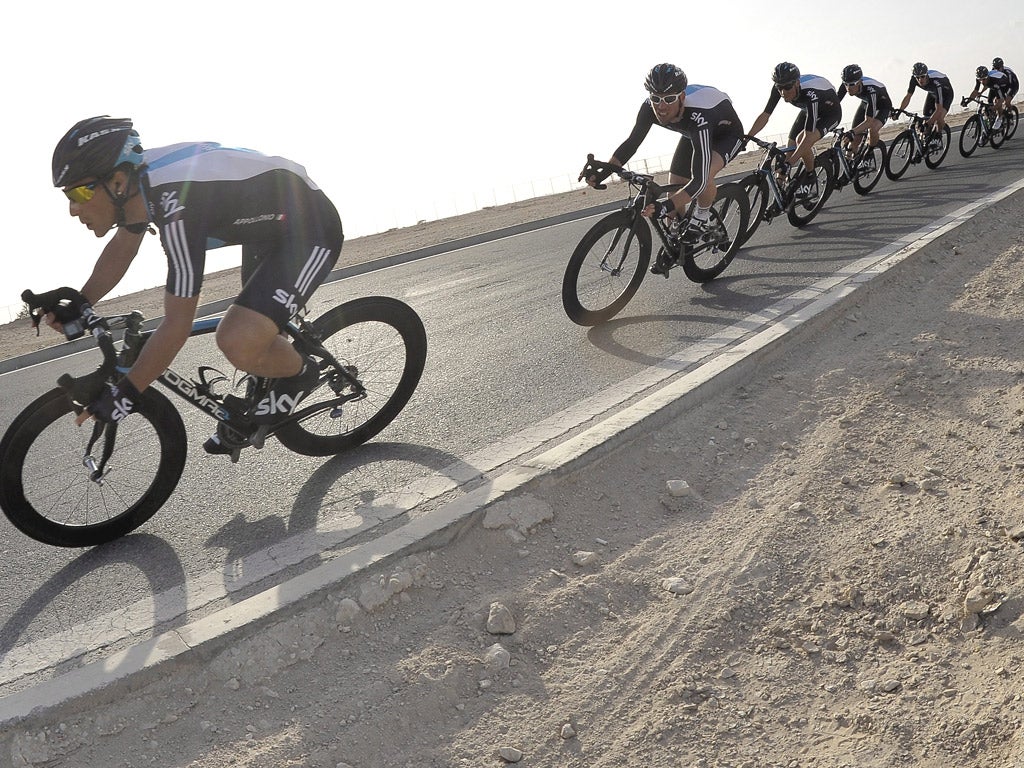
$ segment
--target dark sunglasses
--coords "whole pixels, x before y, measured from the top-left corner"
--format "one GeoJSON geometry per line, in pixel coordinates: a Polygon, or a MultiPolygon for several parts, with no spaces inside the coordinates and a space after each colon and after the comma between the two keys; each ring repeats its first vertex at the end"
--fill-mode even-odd
{"type": "Polygon", "coordinates": [[[100,180],[96,180],[70,188],[66,188],[62,191],[70,201],[78,204],[82,204],[91,200],[94,196],[96,187],[100,184],[100,180]]]}
{"type": "Polygon", "coordinates": [[[652,104],[658,104],[662,103],[669,104],[675,103],[679,98],[681,94],[668,94],[666,95],[650,94],[649,98],[652,104]]]}

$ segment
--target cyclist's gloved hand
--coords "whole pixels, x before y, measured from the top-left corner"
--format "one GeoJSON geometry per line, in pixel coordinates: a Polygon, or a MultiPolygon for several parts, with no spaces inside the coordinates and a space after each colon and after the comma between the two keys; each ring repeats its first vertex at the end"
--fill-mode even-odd
{"type": "Polygon", "coordinates": [[[604,168],[600,170],[593,170],[588,176],[588,180],[592,181],[596,185],[602,183],[610,177],[613,172],[610,168],[604,168]]]}
{"type": "Polygon", "coordinates": [[[675,211],[675,205],[671,201],[666,199],[653,202],[653,209],[651,213],[651,218],[662,218],[675,211]]]}
{"type": "Polygon", "coordinates": [[[99,327],[105,330],[109,329],[105,319],[94,311],[91,305],[85,304],[82,308],[82,312],[81,316],[84,327],[91,332],[95,328],[99,327]]]}
{"type": "Polygon", "coordinates": [[[97,419],[106,423],[118,423],[134,411],[141,395],[128,378],[123,378],[115,385],[107,385],[103,390],[97,400],[86,407],[87,412],[97,419]]]}

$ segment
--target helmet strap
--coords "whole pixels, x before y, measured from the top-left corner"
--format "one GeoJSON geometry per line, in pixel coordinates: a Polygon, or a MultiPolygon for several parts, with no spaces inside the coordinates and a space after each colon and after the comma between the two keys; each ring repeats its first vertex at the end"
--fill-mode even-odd
{"type": "Polygon", "coordinates": [[[116,212],[115,226],[119,228],[123,227],[133,234],[142,234],[149,231],[154,233],[148,221],[138,222],[130,224],[126,223],[125,205],[133,198],[140,194],[136,170],[132,169],[128,174],[127,182],[124,190],[119,193],[111,190],[107,183],[109,179],[103,181],[102,186],[115,206],[116,212]]]}

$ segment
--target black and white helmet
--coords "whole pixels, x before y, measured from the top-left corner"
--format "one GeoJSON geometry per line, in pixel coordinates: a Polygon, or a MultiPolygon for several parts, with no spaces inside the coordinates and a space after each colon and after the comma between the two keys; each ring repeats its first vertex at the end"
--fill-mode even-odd
{"type": "Polygon", "coordinates": [[[860,81],[863,77],[863,72],[861,67],[856,64],[850,64],[843,68],[841,75],[841,79],[844,84],[850,85],[860,81]]]}
{"type": "Polygon", "coordinates": [[[913,64],[912,73],[914,77],[920,77],[927,76],[929,70],[926,64],[921,62],[913,64]]]}
{"type": "Polygon", "coordinates": [[[682,69],[672,64],[664,63],[653,66],[645,80],[644,85],[648,92],[657,94],[672,93],[682,93],[688,85],[688,79],[682,69]]]}
{"type": "Polygon", "coordinates": [[[1004,63],[1002,57],[995,57],[992,62],[992,69],[1002,71],[1004,67],[1004,63]]]}
{"type": "Polygon", "coordinates": [[[114,118],[105,115],[85,119],[75,124],[56,145],[52,160],[52,179],[54,187],[61,187],[90,178],[104,179],[124,163],[136,168],[143,163],[143,150],[139,136],[130,119],[114,118]]]}
{"type": "Polygon", "coordinates": [[[986,80],[989,76],[989,67],[982,65],[977,67],[976,72],[976,78],[979,80],[986,80]]]}
{"type": "Polygon", "coordinates": [[[799,82],[801,74],[799,68],[794,64],[788,61],[779,63],[773,70],[772,79],[777,86],[787,86],[799,82]]]}

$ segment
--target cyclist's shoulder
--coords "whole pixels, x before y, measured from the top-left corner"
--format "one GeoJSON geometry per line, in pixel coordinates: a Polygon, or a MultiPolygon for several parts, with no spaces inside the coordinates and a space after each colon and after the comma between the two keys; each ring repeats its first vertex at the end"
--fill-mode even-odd
{"type": "Polygon", "coordinates": [[[801,76],[800,83],[802,90],[811,90],[826,93],[836,93],[836,89],[832,82],[823,76],[812,74],[806,74],[801,76]]]}
{"type": "Polygon", "coordinates": [[[866,89],[881,91],[887,90],[884,84],[876,79],[868,77],[864,77],[862,81],[866,89]]]}

